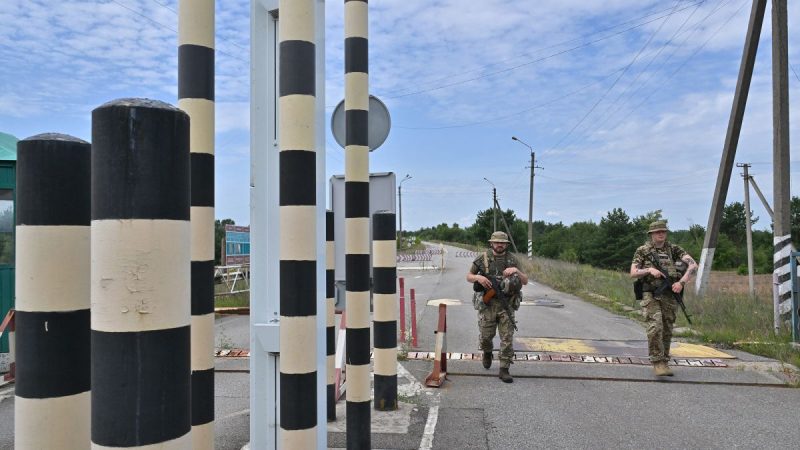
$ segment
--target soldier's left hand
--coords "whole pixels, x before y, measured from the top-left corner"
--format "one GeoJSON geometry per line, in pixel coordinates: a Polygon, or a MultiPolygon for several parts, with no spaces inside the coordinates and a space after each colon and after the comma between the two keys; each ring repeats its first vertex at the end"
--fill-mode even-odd
{"type": "Polygon", "coordinates": [[[683,285],[679,282],[675,282],[671,287],[673,292],[677,294],[680,293],[683,289],[683,285]]]}
{"type": "Polygon", "coordinates": [[[517,268],[513,267],[507,267],[503,272],[504,277],[508,277],[511,276],[519,271],[517,268]]]}

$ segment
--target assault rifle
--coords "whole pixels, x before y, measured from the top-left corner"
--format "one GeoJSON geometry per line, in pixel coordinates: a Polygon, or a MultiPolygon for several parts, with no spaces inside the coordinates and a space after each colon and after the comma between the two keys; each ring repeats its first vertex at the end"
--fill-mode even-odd
{"type": "Polygon", "coordinates": [[[473,286],[473,290],[476,292],[483,292],[482,300],[484,304],[489,305],[492,298],[497,298],[501,303],[508,314],[512,324],[515,330],[518,330],[516,322],[507,297],[501,287],[501,278],[485,275],[483,271],[479,271],[479,274],[488,278],[492,284],[492,287],[488,289],[484,288],[480,283],[476,281],[473,286]]]}
{"type": "Polygon", "coordinates": [[[688,323],[692,324],[690,317],[691,317],[688,313],[683,298],[683,288],[680,293],[675,293],[671,291],[672,281],[667,271],[663,270],[657,259],[651,253],[650,257],[655,269],[659,271],[664,278],[664,282],[654,291],[654,295],[661,295],[668,290],[673,294],[685,317],[688,323]]]}

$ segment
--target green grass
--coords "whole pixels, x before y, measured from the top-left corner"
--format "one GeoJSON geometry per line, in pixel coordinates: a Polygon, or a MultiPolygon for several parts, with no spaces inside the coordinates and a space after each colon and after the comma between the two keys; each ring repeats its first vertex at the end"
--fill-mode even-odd
{"type": "MultiPolygon", "coordinates": [[[[245,292],[241,292],[234,294],[215,295],[214,302],[215,307],[249,307],[249,291],[245,292]]],[[[227,287],[223,284],[215,284],[215,293],[219,294],[227,292],[227,287]]],[[[239,287],[237,283],[237,290],[239,287]]]]}

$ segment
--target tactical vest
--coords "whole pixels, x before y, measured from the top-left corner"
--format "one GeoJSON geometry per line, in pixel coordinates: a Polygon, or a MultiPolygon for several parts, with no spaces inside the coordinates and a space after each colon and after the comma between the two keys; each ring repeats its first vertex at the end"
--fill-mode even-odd
{"type": "MultiPolygon", "coordinates": [[[[670,277],[670,283],[673,283],[682,277],[677,268],[676,263],[673,258],[673,248],[667,241],[661,249],[656,248],[650,243],[646,244],[648,248],[648,252],[643,263],[643,268],[655,267],[650,258],[655,258],[661,267],[670,277]]],[[[665,281],[662,277],[656,278],[651,275],[646,275],[643,280],[645,291],[652,291],[659,287],[665,281]]]]}
{"type": "Polygon", "coordinates": [[[507,252],[500,256],[495,256],[493,252],[485,252],[474,261],[479,270],[479,273],[488,277],[502,277],[502,273],[506,268],[511,267],[514,262],[513,257],[507,252]],[[488,269],[486,266],[488,262],[488,269]]]}

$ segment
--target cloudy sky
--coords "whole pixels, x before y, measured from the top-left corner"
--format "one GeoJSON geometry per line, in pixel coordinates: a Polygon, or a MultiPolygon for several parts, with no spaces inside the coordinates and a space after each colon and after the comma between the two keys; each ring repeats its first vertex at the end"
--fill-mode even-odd
{"type": "MultiPolygon", "coordinates": [[[[661,208],[673,227],[706,226],[741,57],[752,0],[482,0],[377,0],[370,3],[370,91],[386,103],[392,116],[392,129],[386,144],[371,154],[371,171],[412,175],[403,185],[403,223],[405,230],[444,223],[470,226],[477,211],[491,207],[491,182],[496,186],[501,206],[527,219],[529,184],[529,150],[510,138],[517,135],[537,152],[534,218],[554,222],[597,221],[616,206],[635,216],[661,208]]],[[[43,132],[60,132],[91,140],[90,110],[109,100],[122,97],[149,97],[177,104],[177,0],[2,0],[0,11],[0,130],[22,138],[43,132]]],[[[216,151],[217,155],[216,216],[249,224],[249,0],[218,0],[217,5],[216,151]]],[[[768,8],[736,162],[752,162],[751,172],[768,199],[772,202],[771,12],[768,8]]],[[[343,96],[343,0],[326,2],[326,100],[328,115],[343,96]]],[[[796,160],[800,61],[795,26],[800,24],[800,5],[789,2],[790,95],[792,131],[792,178],[799,175],[796,160]]],[[[326,151],[327,176],[343,173],[345,155],[328,131],[326,151]]],[[[744,187],[737,168],[727,200],[742,201],[744,187]]],[[[768,226],[767,214],[753,194],[755,215],[763,217],[757,226],[768,226]]]]}

